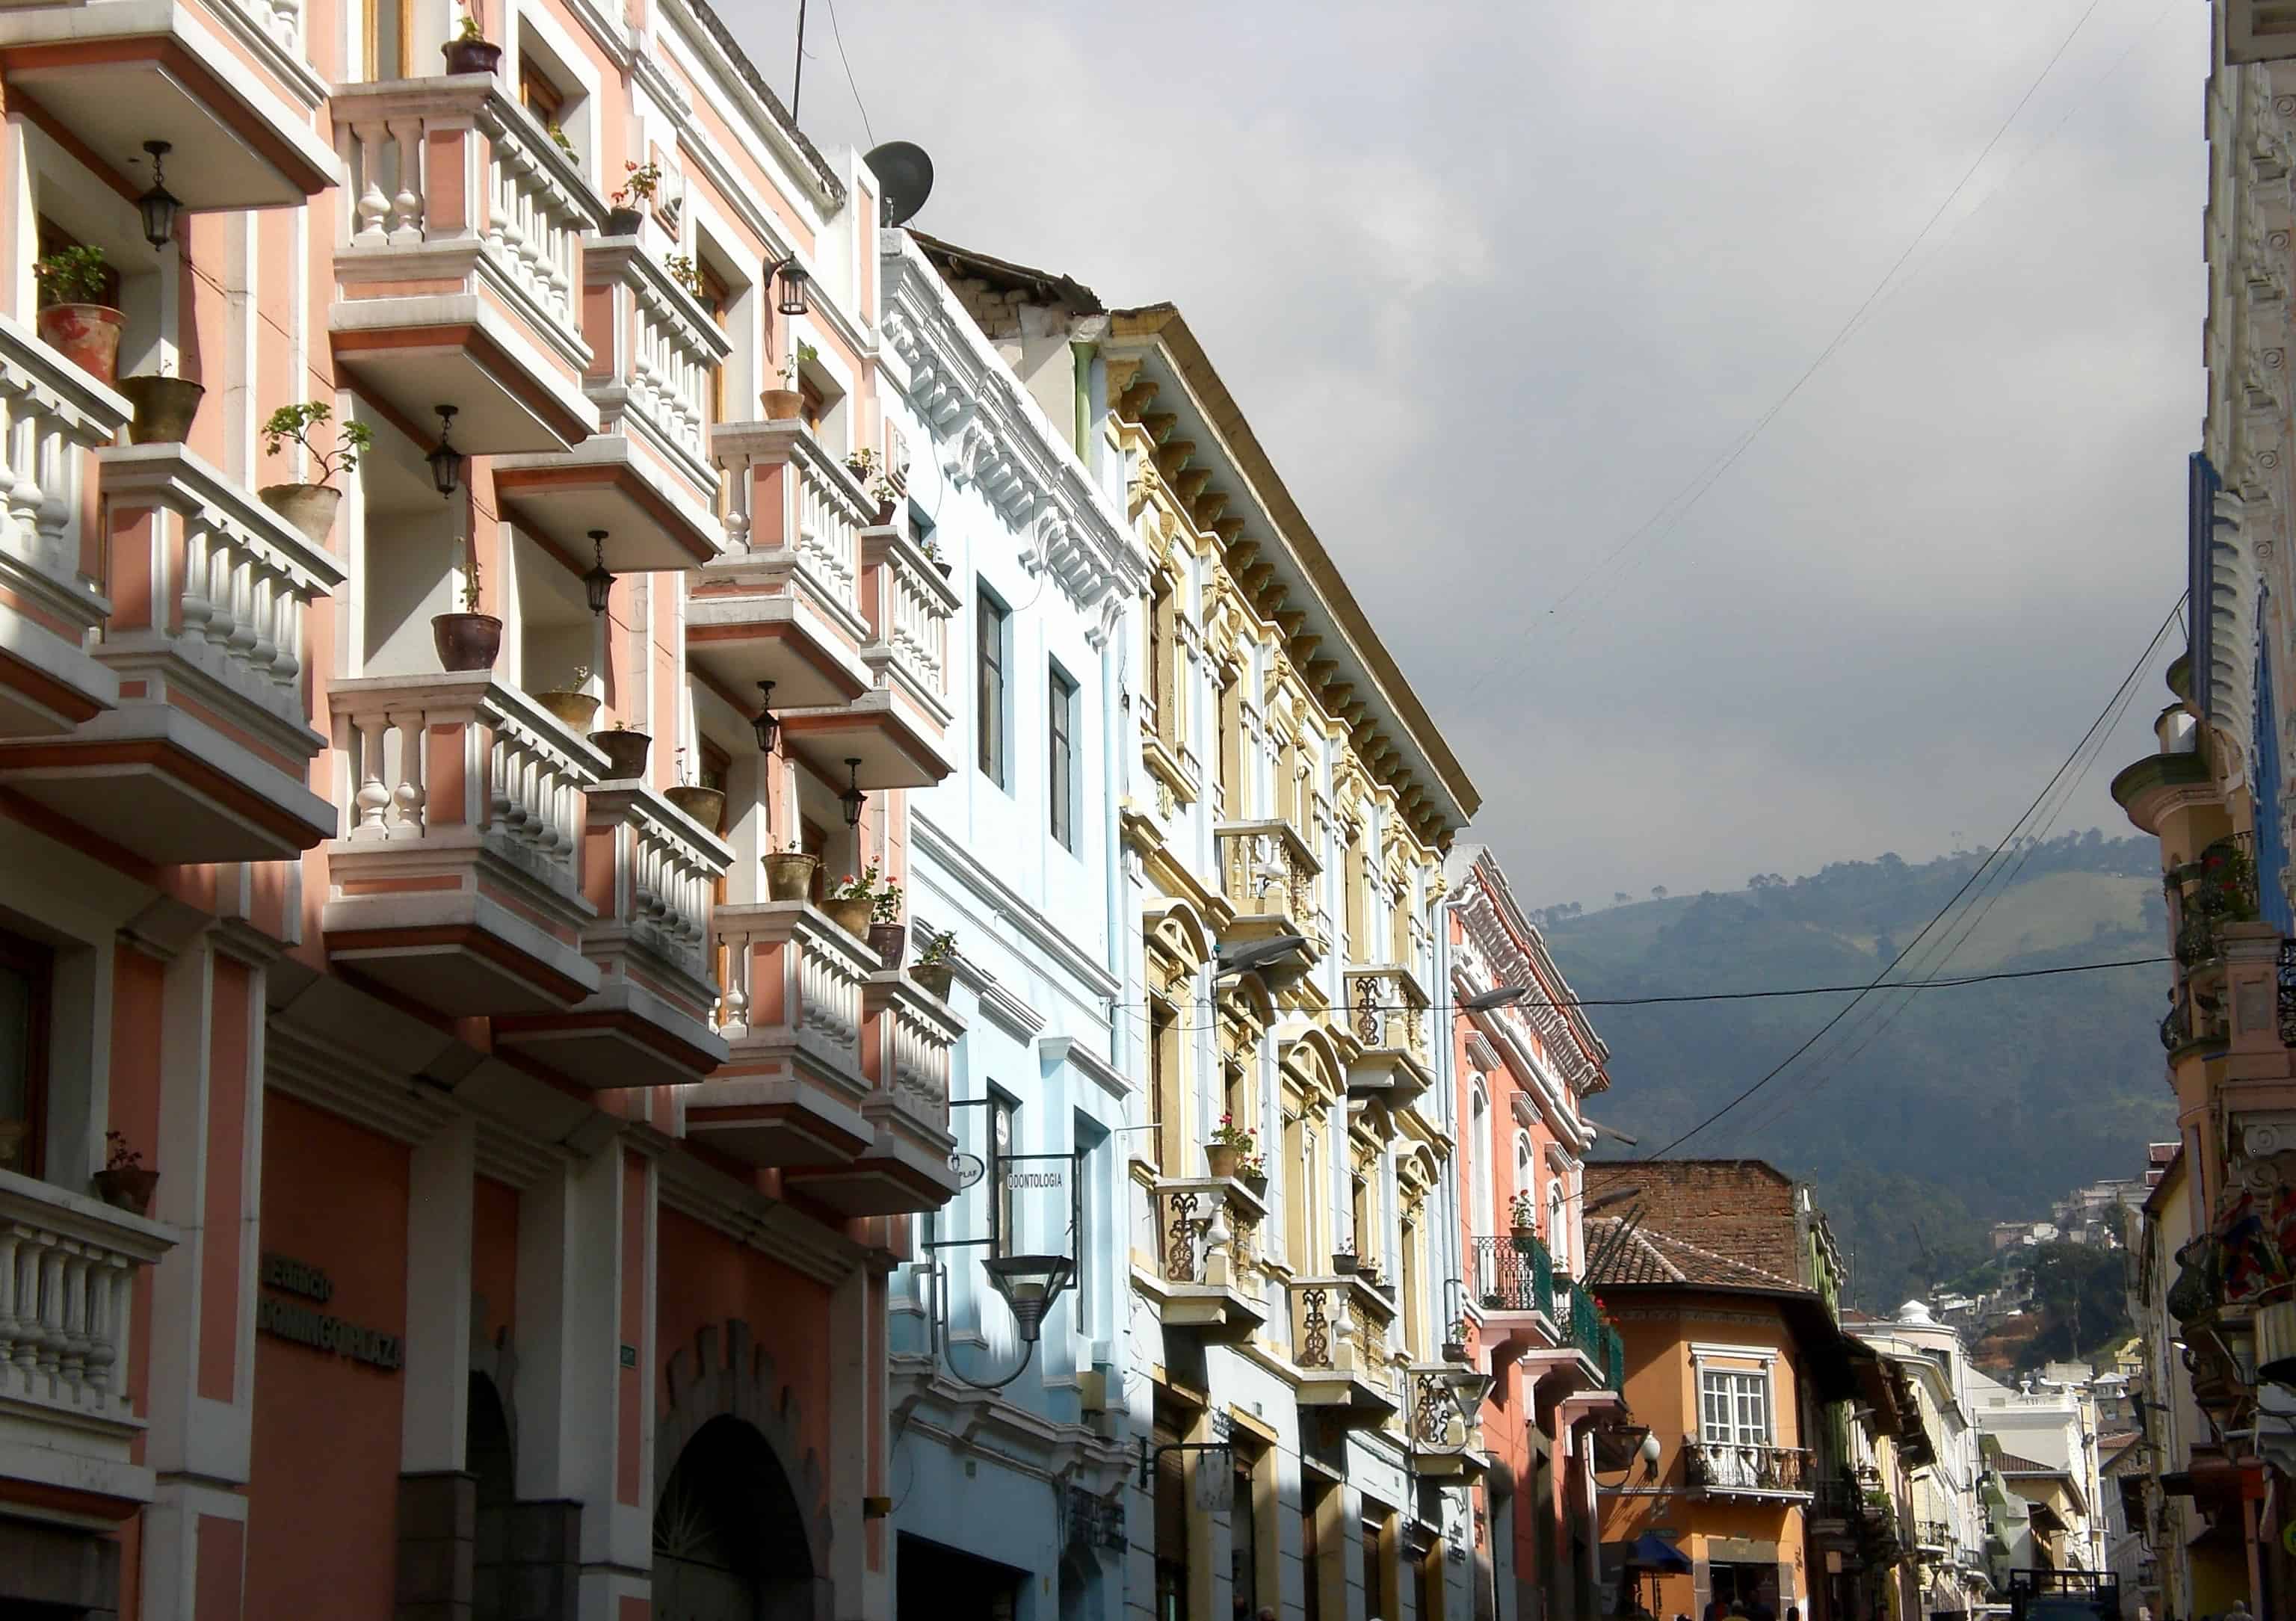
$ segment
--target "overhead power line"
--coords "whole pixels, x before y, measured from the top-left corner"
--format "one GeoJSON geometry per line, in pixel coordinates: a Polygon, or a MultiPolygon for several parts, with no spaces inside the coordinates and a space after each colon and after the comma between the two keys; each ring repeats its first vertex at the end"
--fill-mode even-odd
{"type": "Polygon", "coordinates": [[[2121,706],[2127,694],[2145,671],[2161,641],[2177,622],[2185,602],[2181,595],[2075,747],[1995,848],[1913,939],[1871,981],[1775,1067],[1676,1139],[1641,1159],[1611,1163],[1612,1180],[1632,1174],[1635,1166],[1662,1158],[1710,1127],[1768,1085],[1833,1030],[1900,967],[2020,837],[2021,831],[2121,706]]]}

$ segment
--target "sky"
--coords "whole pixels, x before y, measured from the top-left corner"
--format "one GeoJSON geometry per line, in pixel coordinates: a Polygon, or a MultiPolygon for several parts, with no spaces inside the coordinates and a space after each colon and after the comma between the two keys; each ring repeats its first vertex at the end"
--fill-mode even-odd
{"type": "MultiPolygon", "coordinates": [[[[800,121],[824,147],[915,140],[939,171],[920,228],[981,251],[1074,275],[1113,306],[1178,303],[1483,798],[1476,824],[1528,905],[1718,888],[1894,850],[1910,860],[2002,838],[2095,717],[2182,591],[2184,464],[2202,419],[2207,7],[2173,0],[1651,1],[1637,5],[1175,0],[1167,6],[810,0],[800,121]]],[[[2129,832],[2103,785],[2150,747],[2161,653],[2055,825],[2129,832]]],[[[726,9],[766,78],[788,99],[797,0],[726,9]]]]}

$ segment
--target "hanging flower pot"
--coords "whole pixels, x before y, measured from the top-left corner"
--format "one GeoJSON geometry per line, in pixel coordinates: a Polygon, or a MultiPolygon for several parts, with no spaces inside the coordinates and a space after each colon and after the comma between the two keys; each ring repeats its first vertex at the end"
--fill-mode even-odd
{"type": "Polygon", "coordinates": [[[590,733],[587,740],[608,757],[609,765],[606,775],[608,781],[635,780],[644,777],[651,741],[649,733],[623,727],[611,730],[590,733]]]}
{"type": "Polygon", "coordinates": [[[769,899],[775,901],[805,901],[810,898],[813,878],[819,866],[818,857],[800,851],[773,852],[762,858],[766,871],[769,899]]]}
{"type": "Polygon", "coordinates": [[[471,611],[439,614],[432,618],[434,643],[444,670],[459,672],[491,669],[499,652],[503,622],[496,617],[471,611]]]}
{"type": "Polygon", "coordinates": [[[205,390],[202,384],[177,376],[142,375],[121,380],[117,386],[135,407],[130,428],[131,440],[136,444],[181,443],[186,440],[205,390]]]}

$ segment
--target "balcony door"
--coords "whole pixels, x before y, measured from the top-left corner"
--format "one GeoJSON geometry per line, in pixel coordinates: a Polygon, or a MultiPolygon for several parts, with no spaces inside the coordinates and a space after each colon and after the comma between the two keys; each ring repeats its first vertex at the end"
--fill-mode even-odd
{"type": "Polygon", "coordinates": [[[1714,1485],[1751,1488],[1764,1486],[1774,1436],[1770,1376],[1767,1367],[1701,1366],[1700,1437],[1708,1454],[1708,1478],[1714,1485]]]}

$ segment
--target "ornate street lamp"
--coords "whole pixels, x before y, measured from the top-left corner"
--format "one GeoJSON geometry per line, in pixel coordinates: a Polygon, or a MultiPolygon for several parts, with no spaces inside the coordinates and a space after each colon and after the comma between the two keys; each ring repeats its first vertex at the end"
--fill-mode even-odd
{"type": "Polygon", "coordinates": [[[777,274],[778,291],[777,311],[783,315],[801,316],[808,313],[808,287],[811,277],[793,255],[779,267],[777,274]]]}
{"type": "Polygon", "coordinates": [[[434,408],[440,420],[441,427],[438,444],[426,457],[435,487],[443,498],[451,498],[461,487],[467,458],[450,445],[451,422],[458,412],[458,406],[440,404],[434,408]]]}
{"type": "Polygon", "coordinates": [[[608,604],[614,577],[605,567],[603,558],[603,543],[608,536],[607,530],[589,530],[588,536],[593,540],[595,561],[593,567],[582,575],[588,606],[594,616],[603,616],[608,604]]]}
{"type": "Polygon", "coordinates": [[[839,796],[843,810],[846,825],[850,829],[857,829],[868,796],[857,787],[857,766],[861,762],[859,757],[847,757],[845,762],[849,767],[849,789],[839,796]]]}
{"type": "Polygon", "coordinates": [[[758,684],[761,693],[761,708],[751,723],[758,750],[762,754],[770,754],[773,750],[778,732],[778,721],[770,709],[770,695],[775,684],[772,681],[759,681],[758,684]]]}
{"type": "Polygon", "coordinates": [[[160,140],[144,141],[143,149],[151,155],[153,167],[152,185],[136,200],[144,238],[155,250],[165,249],[172,240],[176,217],[181,206],[179,201],[163,186],[162,164],[164,157],[171,149],[171,143],[160,140]]]}
{"type": "Polygon", "coordinates": [[[1444,1376],[1454,1404],[1466,1430],[1472,1433],[1480,1407],[1494,1382],[1493,1376],[1469,1367],[1456,1367],[1444,1376]]]}
{"type": "Polygon", "coordinates": [[[1018,1255],[988,1258],[981,1264],[991,1283],[1010,1307],[1021,1339],[1032,1347],[1038,1340],[1044,1318],[1074,1276],[1074,1262],[1066,1257],[1039,1255],[1018,1255]]]}

